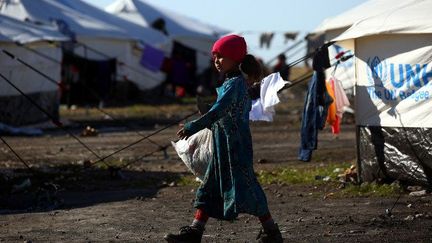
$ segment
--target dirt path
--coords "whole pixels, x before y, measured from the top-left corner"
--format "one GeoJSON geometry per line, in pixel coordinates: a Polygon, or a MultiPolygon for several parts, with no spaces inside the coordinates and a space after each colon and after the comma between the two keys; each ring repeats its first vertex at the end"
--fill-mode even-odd
{"type": "MultiPolygon", "coordinates": [[[[101,197],[114,199],[110,201],[81,206],[74,194],[70,194],[69,208],[44,212],[7,214],[0,217],[0,240],[6,242],[22,242],[27,239],[36,242],[161,242],[162,236],[167,232],[176,231],[178,227],[190,222],[192,215],[193,188],[189,186],[182,187],[166,187],[155,194],[151,191],[139,190],[126,190],[117,191],[80,193],[79,197],[101,197]]],[[[265,189],[274,216],[277,220],[287,242],[406,242],[432,242],[432,218],[424,216],[430,211],[431,198],[414,199],[403,197],[393,210],[394,218],[383,217],[384,210],[394,202],[394,198],[383,199],[369,198],[329,199],[324,200],[316,195],[309,195],[314,189],[286,186],[281,187],[274,185],[265,189]],[[418,218],[411,220],[404,220],[410,215],[415,217],[417,213],[418,218]],[[409,209],[408,204],[413,205],[409,209]]],[[[255,218],[242,214],[234,223],[210,220],[207,226],[203,242],[253,242],[260,226],[255,218]]]]}
{"type": "MultiPolygon", "coordinates": [[[[107,242],[161,242],[165,233],[177,230],[179,226],[190,223],[193,212],[194,186],[177,186],[173,183],[188,172],[171,147],[167,149],[168,159],[160,151],[122,170],[121,178],[112,178],[105,169],[92,169],[77,173],[82,167],[83,161],[95,158],[70,137],[62,133],[54,132],[41,137],[6,137],[7,141],[31,164],[41,170],[57,175],[53,180],[59,183],[60,189],[56,197],[49,200],[56,205],[48,204],[35,209],[35,193],[42,193],[32,191],[10,194],[2,193],[0,216],[0,241],[7,242],[107,242]],[[31,207],[31,211],[21,209],[31,207]]],[[[323,198],[329,188],[300,185],[270,185],[265,188],[271,210],[288,242],[432,242],[431,196],[413,198],[404,194],[395,206],[392,217],[383,216],[386,208],[391,208],[397,197],[387,198],[323,198]]],[[[252,127],[256,171],[301,167],[332,163],[355,163],[355,133],[353,125],[344,125],[340,136],[336,140],[327,130],[320,133],[318,150],[314,153],[312,161],[308,164],[296,161],[299,142],[299,119],[300,107],[283,105],[278,108],[278,114],[274,123],[254,123],[252,127]]],[[[242,214],[236,222],[225,222],[210,220],[205,233],[204,242],[253,242],[260,228],[256,219],[242,214]]],[[[100,135],[82,139],[99,154],[107,154],[140,138],[136,133],[117,128],[99,127],[100,135]]],[[[22,166],[4,145],[0,145],[0,171],[3,177],[13,177],[22,166]]],[[[113,160],[120,164],[158,149],[154,144],[143,142],[115,156],[113,160]]],[[[176,128],[170,128],[152,138],[154,142],[164,145],[175,139],[176,128]]],[[[140,131],[146,135],[154,130],[146,128],[140,131]]]]}

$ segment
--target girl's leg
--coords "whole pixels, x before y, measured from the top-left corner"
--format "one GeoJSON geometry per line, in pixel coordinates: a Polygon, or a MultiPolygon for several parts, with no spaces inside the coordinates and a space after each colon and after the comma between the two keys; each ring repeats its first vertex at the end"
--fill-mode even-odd
{"type": "Polygon", "coordinates": [[[164,239],[171,243],[182,242],[186,242],[197,243],[201,242],[202,237],[205,227],[207,221],[209,217],[202,209],[197,209],[192,224],[188,226],[181,227],[179,233],[175,234],[170,233],[170,234],[165,235],[164,239]]]}
{"type": "Polygon", "coordinates": [[[269,213],[259,217],[258,218],[262,225],[264,229],[275,229],[273,228],[277,227],[270,213],[269,213]]]}
{"type": "Polygon", "coordinates": [[[270,213],[268,213],[259,217],[258,217],[263,227],[263,228],[260,232],[257,238],[258,242],[267,243],[278,243],[283,242],[283,239],[278,226],[274,221],[270,213]]]}
{"type": "Polygon", "coordinates": [[[209,216],[201,209],[197,209],[195,213],[194,219],[191,225],[199,228],[204,229],[207,222],[209,218],[209,216]]]}

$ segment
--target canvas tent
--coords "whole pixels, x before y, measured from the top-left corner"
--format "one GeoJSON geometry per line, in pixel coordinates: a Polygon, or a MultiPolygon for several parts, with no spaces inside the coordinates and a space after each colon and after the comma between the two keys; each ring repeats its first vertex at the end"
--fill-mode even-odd
{"type": "Polygon", "coordinates": [[[364,180],[373,180],[379,178],[410,181],[432,186],[432,112],[432,90],[430,82],[432,78],[432,21],[430,17],[431,1],[409,1],[409,3],[393,9],[390,2],[389,10],[378,15],[362,19],[353,24],[351,28],[333,40],[339,41],[352,40],[354,44],[355,55],[356,95],[356,124],[358,132],[358,158],[360,174],[364,180]]]}
{"type": "MultiPolygon", "coordinates": [[[[408,5],[415,0],[398,1],[386,0],[369,0],[347,11],[333,17],[325,19],[312,33],[316,35],[323,35],[323,41],[329,41],[344,32],[356,22],[362,19],[377,16],[387,11],[408,5]]],[[[333,74],[333,69],[327,71],[327,76],[332,75],[341,80],[344,87],[348,92],[352,92],[355,81],[355,77],[353,65],[354,65],[354,58],[353,58],[339,65],[333,74]]],[[[329,53],[332,58],[338,53],[344,51],[350,54],[354,48],[354,43],[353,39],[348,39],[344,40],[340,40],[329,48],[329,53]]]]}
{"type": "Polygon", "coordinates": [[[154,6],[143,0],[117,0],[106,8],[107,11],[120,17],[135,23],[141,26],[146,27],[152,26],[156,21],[161,19],[165,22],[167,35],[171,38],[190,48],[197,50],[197,58],[198,72],[202,71],[204,68],[208,67],[210,58],[210,50],[213,43],[222,35],[228,33],[228,31],[208,24],[203,23],[195,19],[190,18],[165,9],[154,6]]]}
{"type": "MultiPolygon", "coordinates": [[[[56,60],[61,61],[62,53],[60,49],[49,44],[44,40],[55,41],[65,41],[69,38],[56,31],[46,29],[1,15],[0,16],[0,48],[13,54],[49,76],[53,79],[60,81],[60,66],[25,49],[15,44],[15,42],[25,45],[46,55],[56,60]]],[[[46,81],[46,79],[0,51],[0,73],[37,102],[42,107],[54,116],[58,116],[59,97],[57,85],[46,81]]],[[[11,125],[22,125],[46,120],[48,118],[16,90],[4,80],[0,78],[0,123],[11,125]]]]}
{"type": "Polygon", "coordinates": [[[323,21],[312,33],[325,33],[326,37],[325,40],[330,40],[340,35],[349,28],[356,22],[363,19],[378,16],[388,11],[399,8],[404,6],[408,6],[416,0],[395,1],[389,0],[369,0],[347,11],[333,17],[328,18],[323,21]]]}
{"type": "Polygon", "coordinates": [[[0,6],[0,13],[20,20],[24,20],[37,23],[59,26],[61,31],[70,35],[75,36],[77,41],[97,51],[93,51],[81,45],[75,46],[74,53],[86,58],[94,60],[104,60],[110,58],[117,58],[118,61],[127,64],[118,66],[118,76],[124,77],[136,83],[140,89],[146,90],[157,86],[164,79],[164,75],[160,72],[152,72],[142,67],[139,63],[141,53],[135,49],[142,42],[156,47],[158,46],[165,45],[168,39],[160,33],[152,29],[142,27],[112,15],[80,0],[4,0],[0,6]]]}

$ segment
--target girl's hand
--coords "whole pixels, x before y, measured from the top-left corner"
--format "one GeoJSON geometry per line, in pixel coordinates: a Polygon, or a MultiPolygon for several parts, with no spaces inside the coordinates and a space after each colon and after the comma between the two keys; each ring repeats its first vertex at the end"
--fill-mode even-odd
{"type": "Polygon", "coordinates": [[[184,124],[179,124],[179,125],[181,129],[177,132],[177,136],[181,139],[187,139],[189,136],[188,137],[185,133],[184,127],[184,124]]]}

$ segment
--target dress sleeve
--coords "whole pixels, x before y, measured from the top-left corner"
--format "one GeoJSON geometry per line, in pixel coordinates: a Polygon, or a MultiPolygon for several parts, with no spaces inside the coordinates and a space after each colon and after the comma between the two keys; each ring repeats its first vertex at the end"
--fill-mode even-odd
{"type": "Polygon", "coordinates": [[[224,87],[223,91],[209,111],[205,114],[196,120],[186,123],[184,127],[185,135],[190,136],[203,129],[210,126],[226,114],[226,110],[230,107],[234,100],[236,92],[235,91],[236,80],[232,80],[224,87]]]}

